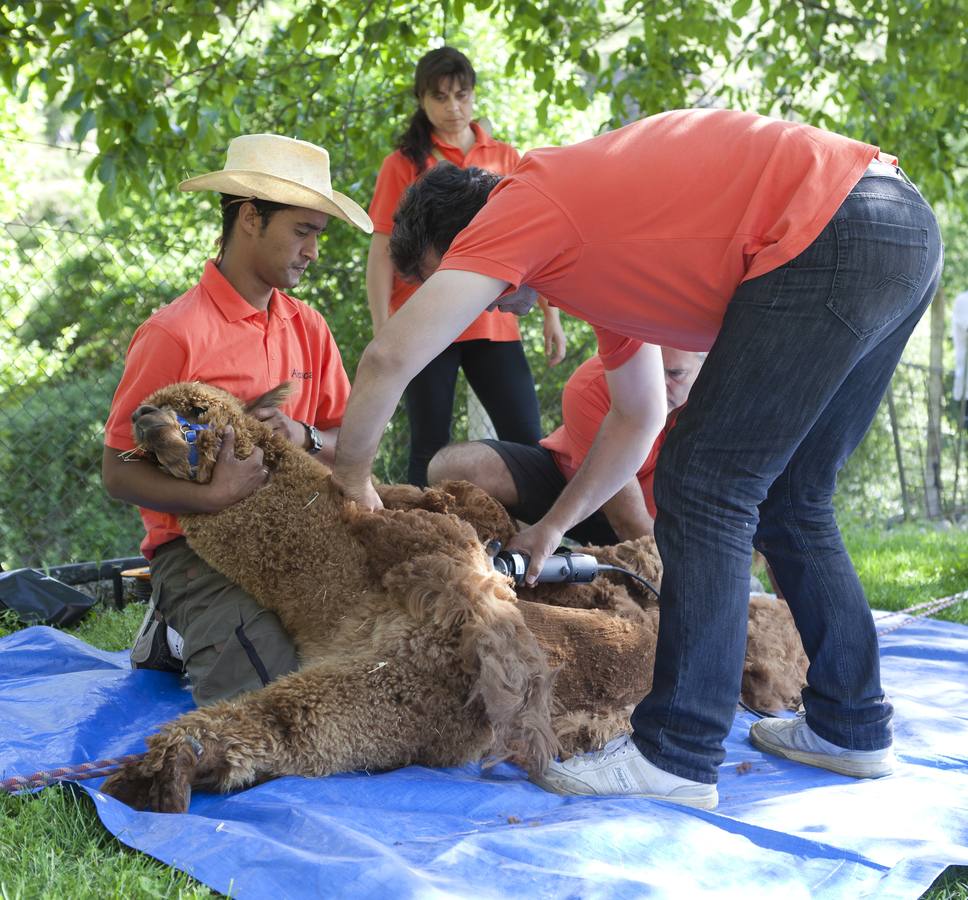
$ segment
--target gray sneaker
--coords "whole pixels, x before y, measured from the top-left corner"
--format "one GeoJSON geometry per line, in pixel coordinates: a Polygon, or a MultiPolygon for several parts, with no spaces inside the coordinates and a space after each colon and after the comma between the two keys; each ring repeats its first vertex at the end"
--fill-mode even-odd
{"type": "Polygon", "coordinates": [[[129,657],[132,668],[141,669],[151,669],[182,673],[183,667],[180,653],[173,652],[170,633],[181,639],[166,623],[163,616],[156,610],[153,600],[148,603],[148,608],[132,646],[129,657]]]}
{"type": "Polygon", "coordinates": [[[552,761],[542,775],[531,777],[532,782],[551,792],[572,795],[621,796],[649,798],[701,809],[714,809],[718,803],[717,785],[697,782],[668,773],[654,765],[641,754],[629,735],[623,735],[608,742],[602,750],[573,757],[564,762],[552,761]]]}
{"type": "Polygon", "coordinates": [[[868,751],[851,750],[839,747],[816,734],[807,724],[805,716],[801,713],[794,718],[764,718],[752,724],[749,735],[754,746],[763,751],[794,761],[818,767],[857,778],[878,778],[892,774],[895,766],[895,755],[892,747],[868,751]]]}

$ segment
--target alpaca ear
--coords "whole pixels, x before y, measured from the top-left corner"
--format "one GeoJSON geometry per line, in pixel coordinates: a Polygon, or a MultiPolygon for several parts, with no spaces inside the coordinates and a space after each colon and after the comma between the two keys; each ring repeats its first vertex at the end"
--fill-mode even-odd
{"type": "Polygon", "coordinates": [[[246,404],[244,408],[246,413],[250,414],[256,409],[262,407],[278,407],[292,394],[293,390],[291,381],[285,381],[269,391],[252,401],[246,404]]]}

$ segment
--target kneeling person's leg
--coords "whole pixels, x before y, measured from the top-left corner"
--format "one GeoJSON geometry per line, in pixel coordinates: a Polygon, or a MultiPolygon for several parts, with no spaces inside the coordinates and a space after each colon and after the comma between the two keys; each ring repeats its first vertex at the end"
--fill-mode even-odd
{"type": "MultiPolygon", "coordinates": [[[[465,444],[451,445],[438,452],[431,464],[430,477],[431,484],[452,479],[463,479],[476,484],[504,505],[515,518],[530,524],[539,521],[557,500],[567,483],[551,452],[542,446],[487,439],[465,444]]],[[[601,510],[595,513],[569,530],[567,537],[584,544],[612,545],[620,541],[601,510]]]]}
{"type": "Polygon", "coordinates": [[[428,481],[432,486],[450,480],[465,480],[479,487],[508,508],[515,506],[518,501],[518,492],[512,472],[503,455],[493,446],[504,442],[492,441],[476,441],[448,445],[437,452],[430,462],[428,469],[428,481]]]}
{"type": "Polygon", "coordinates": [[[238,585],[214,570],[184,544],[164,554],[152,568],[152,577],[160,579],[158,608],[167,622],[183,639],[182,654],[196,704],[203,706],[256,689],[297,668],[298,662],[294,644],[274,614],[262,607],[238,585]]]}

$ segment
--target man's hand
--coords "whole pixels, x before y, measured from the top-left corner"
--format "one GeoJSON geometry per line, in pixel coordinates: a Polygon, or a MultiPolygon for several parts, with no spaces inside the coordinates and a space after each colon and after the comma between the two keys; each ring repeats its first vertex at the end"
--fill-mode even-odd
{"type": "Polygon", "coordinates": [[[255,408],[251,413],[254,417],[268,425],[274,432],[283,436],[296,446],[302,449],[307,449],[307,435],[305,426],[301,423],[290,418],[277,407],[271,406],[255,408]]]}
{"type": "Polygon", "coordinates": [[[509,549],[528,555],[530,559],[524,583],[533,587],[544,562],[560,546],[564,531],[542,519],[533,526],[525,529],[513,537],[508,545],[509,549]]]}
{"type": "Polygon", "coordinates": [[[332,479],[344,497],[357,503],[361,508],[373,511],[384,509],[383,504],[373,485],[369,476],[363,477],[357,476],[334,469],[332,473],[332,479]]]}
{"type": "Polygon", "coordinates": [[[368,509],[380,509],[381,504],[370,482],[371,466],[380,442],[399,400],[410,381],[472,323],[507,286],[507,282],[471,272],[445,270],[436,272],[416,291],[411,299],[380,328],[378,336],[365,349],[359,363],[350,397],[342,420],[333,471],[335,481],[345,495],[368,509]]]}
{"type": "Polygon", "coordinates": [[[266,483],[270,473],[263,463],[263,450],[256,446],[249,457],[243,460],[236,458],[234,451],[234,431],[231,426],[227,426],[224,431],[221,445],[208,487],[209,512],[217,512],[249,496],[266,483]]]}

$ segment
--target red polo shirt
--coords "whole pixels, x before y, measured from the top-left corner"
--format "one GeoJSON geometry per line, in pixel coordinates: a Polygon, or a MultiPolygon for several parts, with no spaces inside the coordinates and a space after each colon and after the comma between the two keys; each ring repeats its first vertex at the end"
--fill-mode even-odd
{"type": "MultiPolygon", "coordinates": [[[[610,407],[610,397],[602,357],[594,356],[578,367],[566,383],[562,396],[562,411],[563,425],[539,442],[553,454],[555,463],[567,481],[571,480],[589,452],[602,422],[610,407]]],[[[678,410],[673,410],[669,415],[665,426],[655,440],[646,460],[636,474],[649,513],[654,519],[656,515],[653,487],[655,471],[660,451],[677,418],[678,410]]]]}
{"type": "Polygon", "coordinates": [[[598,333],[600,352],[610,370],[628,359],[641,341],[695,351],[709,350],[719,330],[726,307],[740,283],[770,271],[795,257],[818,236],[879,150],[875,147],[805,125],[737,111],[698,109],[664,112],[576,145],[530,151],[511,175],[496,186],[484,208],[457,237],[439,267],[480,273],[518,285],[526,283],[558,307],[591,323],[598,333]]]}
{"type": "MultiPolygon", "coordinates": [[[[327,429],[340,425],[351,388],[335,342],[323,317],[305,304],[274,289],[267,314],[249,305],[209,260],[199,283],[170,304],[158,310],[136,330],[128,349],[124,371],[114,397],[104,436],[106,446],[122,451],[134,448],[130,414],[155,390],[179,381],[202,381],[223,388],[247,403],[284,381],[291,381],[294,391],[281,407],[289,417],[327,429]]],[[[156,548],[182,534],[174,515],[141,508],[141,514],[147,533],[140,549],[150,559],[156,548]]]]}
{"type": "MultiPolygon", "coordinates": [[[[429,156],[424,169],[419,172],[413,163],[398,150],[385,158],[381,166],[372,200],[368,211],[374,225],[374,232],[389,235],[392,231],[394,213],[407,188],[426,170],[437,164],[437,158],[429,156]]],[[[503,176],[513,170],[520,160],[519,153],[510,145],[495,140],[481,130],[475,122],[471,124],[476,140],[465,156],[460,148],[443,142],[432,134],[433,145],[447,161],[462,168],[475,166],[503,176]]],[[[483,313],[456,340],[485,339],[497,341],[521,340],[516,315],[496,311],[483,313]]],[[[404,281],[394,274],[389,310],[391,314],[398,310],[416,290],[418,285],[404,281]]]]}

